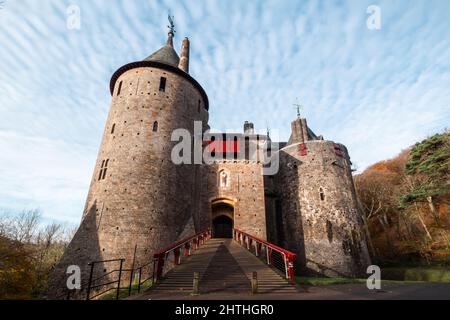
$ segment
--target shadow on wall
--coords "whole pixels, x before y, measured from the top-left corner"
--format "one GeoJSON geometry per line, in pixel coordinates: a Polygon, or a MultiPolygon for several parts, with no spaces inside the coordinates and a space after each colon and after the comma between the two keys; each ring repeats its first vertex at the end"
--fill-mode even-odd
{"type": "Polygon", "coordinates": [[[275,212],[276,217],[275,228],[277,231],[277,243],[282,247],[297,254],[297,258],[294,265],[296,274],[305,274],[307,267],[302,216],[302,213],[298,197],[299,191],[299,178],[298,169],[302,162],[284,152],[285,157],[282,161],[280,153],[280,161],[285,162],[280,165],[280,170],[275,179],[278,191],[283,190],[283,192],[278,192],[279,197],[275,212]],[[297,214],[292,214],[294,212],[297,214]]]}
{"type": "MultiPolygon", "coordinates": [[[[71,293],[71,297],[81,299],[85,298],[90,271],[89,262],[98,261],[102,260],[102,256],[97,232],[98,224],[98,214],[99,214],[96,200],[83,219],[77,231],[60,260],[51,272],[49,276],[49,282],[48,297],[51,299],[66,299],[68,294],[67,280],[70,275],[66,273],[69,266],[78,266],[81,271],[81,289],[71,293]]],[[[108,268],[103,264],[97,264],[94,271],[94,279],[108,273],[108,268]]],[[[109,269],[116,269],[115,266],[109,265],[109,269]]]]}

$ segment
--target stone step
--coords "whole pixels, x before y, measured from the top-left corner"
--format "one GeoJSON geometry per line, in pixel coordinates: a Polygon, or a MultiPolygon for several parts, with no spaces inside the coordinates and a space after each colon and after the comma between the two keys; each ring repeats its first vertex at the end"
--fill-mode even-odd
{"type": "Polygon", "coordinates": [[[148,292],[156,292],[192,292],[194,272],[198,272],[200,276],[199,288],[201,293],[228,292],[245,292],[250,293],[251,289],[251,279],[255,270],[258,276],[258,293],[262,294],[267,293],[290,293],[297,292],[296,288],[290,285],[284,277],[270,267],[263,261],[231,239],[211,239],[203,246],[198,250],[194,251],[190,257],[183,257],[182,264],[176,267],[166,274],[164,278],[148,292]]]}

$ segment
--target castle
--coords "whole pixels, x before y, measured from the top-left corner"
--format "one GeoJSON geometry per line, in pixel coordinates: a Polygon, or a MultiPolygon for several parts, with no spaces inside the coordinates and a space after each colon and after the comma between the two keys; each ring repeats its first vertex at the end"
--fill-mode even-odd
{"type": "Polygon", "coordinates": [[[364,274],[370,261],[361,227],[349,155],[345,146],[319,137],[308,126],[306,120],[299,115],[291,124],[292,133],[288,142],[274,144],[268,135],[256,135],[252,123],[246,122],[242,133],[212,134],[208,132],[209,105],[208,96],[201,86],[189,73],[190,43],[187,38],[183,40],[180,57],[173,47],[174,32],[170,31],[166,45],[143,60],[125,65],[115,72],[110,83],[112,101],[86,203],[81,225],[62,258],[50,276],[50,286],[56,289],[65,285],[66,270],[69,265],[79,265],[85,278],[91,261],[124,258],[126,266],[142,264],[152,260],[154,251],[211,227],[213,237],[222,238],[231,237],[233,227],[297,253],[296,273],[351,277],[364,274]],[[174,164],[172,157],[177,141],[172,141],[172,133],[179,128],[193,134],[197,123],[204,135],[202,146],[213,157],[211,162],[174,164]],[[276,160],[278,170],[269,174],[262,174],[276,160]],[[265,155],[258,151],[264,147],[267,151],[265,155]]]}

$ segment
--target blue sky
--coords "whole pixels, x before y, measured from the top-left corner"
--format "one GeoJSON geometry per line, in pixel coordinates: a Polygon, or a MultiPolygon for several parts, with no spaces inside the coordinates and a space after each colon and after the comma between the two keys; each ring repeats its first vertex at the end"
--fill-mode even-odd
{"type": "Polygon", "coordinates": [[[78,223],[81,216],[110,103],[109,80],[115,70],[127,63],[143,59],[165,43],[167,31],[167,13],[170,9],[175,18],[177,33],[175,41],[178,51],[184,36],[191,39],[191,73],[205,89],[210,99],[210,125],[217,130],[240,129],[245,120],[252,120],[258,129],[265,130],[267,124],[273,130],[278,130],[282,139],[286,141],[290,132],[290,123],[296,112],[293,106],[297,98],[305,107],[302,112],[316,133],[347,145],[354,162],[361,170],[378,161],[394,156],[404,148],[429,135],[442,130],[450,124],[450,1],[330,1],[225,1],[71,0],[1,0],[0,13],[0,210],[13,212],[28,208],[40,208],[46,219],[78,223]],[[366,25],[368,5],[377,5],[381,10],[381,30],[369,30],[366,25]],[[67,28],[67,9],[71,4],[80,7],[81,29],[72,31],[67,28]]]}

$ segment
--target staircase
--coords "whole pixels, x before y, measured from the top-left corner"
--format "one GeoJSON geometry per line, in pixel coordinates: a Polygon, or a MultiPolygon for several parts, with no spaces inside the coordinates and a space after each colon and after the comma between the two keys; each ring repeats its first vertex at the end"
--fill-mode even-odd
{"type": "Polygon", "coordinates": [[[196,251],[184,261],[166,274],[164,278],[156,285],[149,290],[146,294],[180,293],[184,292],[189,295],[193,289],[193,276],[194,272],[198,272],[200,277],[200,294],[223,293],[250,293],[252,273],[256,271],[258,276],[258,293],[263,294],[282,294],[297,293],[297,289],[293,286],[276,271],[267,265],[260,259],[231,239],[209,239],[201,249],[196,251]]]}

